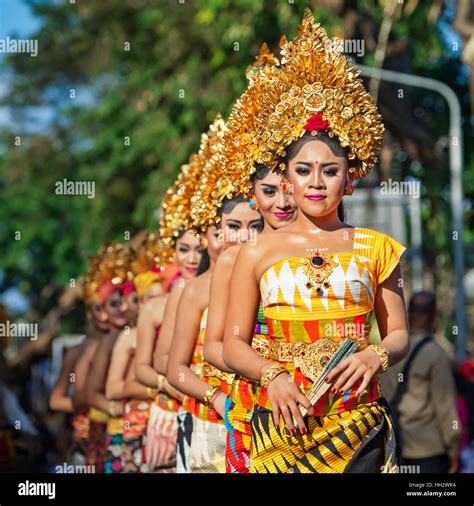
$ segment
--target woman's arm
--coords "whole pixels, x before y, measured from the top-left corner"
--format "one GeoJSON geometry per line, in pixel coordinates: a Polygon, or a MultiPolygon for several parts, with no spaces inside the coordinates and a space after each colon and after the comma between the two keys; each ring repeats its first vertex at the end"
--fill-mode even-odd
{"type": "Polygon", "coordinates": [[[168,358],[175,328],[175,322],[179,303],[185,287],[185,283],[183,279],[179,279],[173,286],[168,299],[165,310],[162,324],[154,353],[154,366],[155,372],[166,376],[168,358]]]}
{"type": "Polygon", "coordinates": [[[136,380],[135,371],[135,357],[132,357],[130,363],[129,369],[128,369],[124,383],[124,388],[123,390],[125,398],[134,399],[155,399],[157,392],[156,388],[148,387],[144,386],[136,380]]]}
{"type": "Polygon", "coordinates": [[[258,381],[261,376],[261,368],[269,363],[262,358],[252,349],[251,345],[260,299],[260,293],[258,283],[255,276],[255,265],[259,258],[257,247],[250,245],[243,245],[240,250],[234,265],[230,281],[229,297],[224,329],[223,360],[231,370],[236,371],[243,376],[252,380],[258,381]]]}
{"type": "Polygon", "coordinates": [[[228,303],[232,270],[238,250],[235,246],[221,253],[217,260],[212,277],[210,292],[209,305],[206,333],[204,343],[204,358],[210,363],[219,369],[226,372],[233,372],[225,363],[223,359],[223,346],[225,322],[228,303]]]}
{"type": "Polygon", "coordinates": [[[87,382],[87,396],[90,406],[94,407],[115,416],[119,414],[118,412],[114,413],[110,413],[110,405],[108,400],[105,395],[105,386],[107,378],[107,373],[110,361],[112,350],[116,340],[116,335],[110,334],[101,339],[97,352],[92,363],[90,375],[87,382]]]}
{"type": "Polygon", "coordinates": [[[152,368],[153,355],[156,339],[156,330],[160,325],[162,321],[160,317],[162,313],[162,309],[167,296],[161,296],[158,298],[154,298],[146,302],[139,314],[137,326],[137,342],[135,372],[137,381],[148,387],[157,388],[157,372],[152,368]]]}
{"type": "Polygon", "coordinates": [[[86,342],[83,353],[79,357],[74,370],[74,383],[72,399],[74,410],[78,412],[83,411],[89,408],[89,403],[87,397],[87,382],[90,376],[91,367],[94,356],[99,344],[99,342],[95,340],[86,342]]]}
{"type": "MultiPolygon", "coordinates": [[[[375,298],[375,312],[383,346],[389,351],[390,367],[402,360],[408,353],[410,348],[407,319],[401,277],[401,268],[398,264],[389,277],[378,286],[375,298]]],[[[357,396],[366,388],[373,376],[377,373],[381,364],[380,359],[374,351],[367,349],[353,354],[335,367],[328,376],[328,382],[340,374],[332,389],[341,393],[349,389],[357,380],[363,379],[356,393],[357,396]]]]}
{"type": "Polygon", "coordinates": [[[122,331],[118,337],[113,348],[112,355],[108,372],[105,393],[108,400],[121,400],[125,397],[124,392],[125,380],[127,369],[130,365],[132,346],[133,336],[129,334],[136,331],[136,329],[130,329],[126,331],[122,331]]]}
{"type": "Polygon", "coordinates": [[[83,348],[81,345],[76,345],[66,351],[58,379],[50,395],[49,404],[50,409],[57,411],[62,411],[68,413],[73,413],[73,403],[71,398],[68,394],[69,387],[71,384],[71,376],[73,373],[75,364],[78,359],[83,348]]]}
{"type": "MultiPolygon", "coordinates": [[[[207,296],[203,292],[201,282],[189,282],[184,290],[178,306],[176,317],[175,330],[170,349],[167,371],[167,379],[171,385],[183,393],[199,400],[203,401],[209,385],[195,374],[190,367],[200,330],[201,317],[205,307],[203,303],[203,294],[207,302],[207,296]]],[[[222,397],[219,393],[218,405],[214,406],[222,417],[223,397],[225,401],[225,395],[222,391],[222,397]]]]}

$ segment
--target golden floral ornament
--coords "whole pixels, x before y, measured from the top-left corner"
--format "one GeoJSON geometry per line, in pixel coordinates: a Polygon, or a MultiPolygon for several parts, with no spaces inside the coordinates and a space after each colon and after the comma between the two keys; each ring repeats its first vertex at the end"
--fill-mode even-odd
{"type": "Polygon", "coordinates": [[[160,238],[156,232],[147,232],[138,246],[133,252],[131,267],[134,277],[134,283],[139,296],[144,295],[146,291],[153,283],[161,281],[162,277],[158,267],[161,263],[161,251],[160,238]]]}
{"type": "Polygon", "coordinates": [[[194,193],[202,171],[203,162],[201,157],[197,152],[190,156],[188,163],[182,166],[181,170],[172,186],[167,190],[162,201],[160,212],[160,227],[159,234],[161,238],[159,248],[158,256],[160,260],[160,268],[174,261],[174,248],[176,240],[180,233],[191,228],[191,199],[194,193]]]}
{"type": "MultiPolygon", "coordinates": [[[[258,143],[266,144],[271,140],[272,134],[266,131],[264,137],[257,137],[255,132],[256,126],[255,120],[265,99],[265,89],[272,81],[274,73],[279,72],[279,61],[270,51],[265,42],[261,47],[255,62],[247,68],[246,75],[249,81],[248,87],[234,105],[226,125],[226,131],[223,138],[223,145],[221,153],[221,161],[222,169],[230,180],[235,193],[250,198],[252,193],[250,179],[251,174],[255,172],[255,163],[260,154],[260,148],[258,143]]],[[[275,143],[281,140],[276,139],[275,143]]]]}
{"type": "Polygon", "coordinates": [[[358,78],[361,71],[341,53],[342,45],[337,38],[330,39],[323,28],[315,22],[310,10],[306,9],[298,35],[290,42],[283,36],[280,42],[281,64],[279,70],[271,71],[271,78],[266,83],[263,75],[259,90],[265,97],[259,101],[260,106],[255,116],[252,133],[259,152],[255,156],[256,160],[267,165],[273,170],[284,170],[285,166],[281,161],[286,153],[286,148],[306,132],[305,126],[311,117],[319,113],[330,128],[328,135],[337,137],[342,147],[348,147],[349,169],[351,179],[357,179],[364,176],[374,168],[381,145],[384,128],[375,104],[372,98],[358,78]]]}
{"type": "Polygon", "coordinates": [[[111,243],[99,249],[97,255],[93,256],[89,256],[89,266],[87,271],[82,280],[83,296],[85,304],[90,304],[99,301],[99,288],[106,283],[111,283],[117,286],[131,277],[131,250],[129,246],[121,243],[111,243]]]}
{"type": "Polygon", "coordinates": [[[211,124],[207,133],[202,135],[199,156],[201,157],[202,167],[199,180],[193,196],[191,199],[190,214],[192,227],[199,232],[204,231],[210,226],[216,224],[218,220],[217,213],[225,197],[233,198],[234,189],[225,172],[221,160],[222,141],[226,131],[226,126],[220,114],[218,114],[212,124],[211,124]]]}

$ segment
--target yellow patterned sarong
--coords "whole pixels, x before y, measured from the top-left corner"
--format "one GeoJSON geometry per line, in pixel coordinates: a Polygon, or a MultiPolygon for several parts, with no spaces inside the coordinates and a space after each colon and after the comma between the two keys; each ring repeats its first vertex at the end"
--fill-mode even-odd
{"type": "Polygon", "coordinates": [[[288,436],[284,434],[284,421],[281,417],[279,431],[274,425],[271,411],[256,405],[251,424],[253,433],[250,473],[394,473],[398,463],[396,430],[386,401],[382,398],[373,402],[357,406],[356,409],[319,417],[310,416],[306,418],[308,433],[304,435],[288,436]]]}

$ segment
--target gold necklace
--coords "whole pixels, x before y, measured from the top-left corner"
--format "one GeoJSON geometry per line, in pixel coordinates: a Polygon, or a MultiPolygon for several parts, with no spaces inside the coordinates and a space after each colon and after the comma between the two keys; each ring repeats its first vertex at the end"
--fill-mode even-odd
{"type": "Polygon", "coordinates": [[[316,253],[312,253],[302,260],[303,264],[303,271],[308,280],[306,284],[306,288],[314,287],[317,293],[321,294],[323,290],[323,286],[328,289],[329,283],[328,279],[335,267],[339,266],[339,263],[335,261],[332,254],[322,253],[321,250],[316,250],[316,253]]]}

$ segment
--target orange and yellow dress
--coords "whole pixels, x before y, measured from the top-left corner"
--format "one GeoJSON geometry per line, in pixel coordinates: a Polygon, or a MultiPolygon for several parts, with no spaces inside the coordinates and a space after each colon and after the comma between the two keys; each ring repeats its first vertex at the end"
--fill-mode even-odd
{"type": "MultiPolygon", "coordinates": [[[[182,408],[192,415],[191,433],[186,457],[190,461],[184,465],[191,473],[225,473],[225,452],[226,430],[222,417],[214,410],[195,398],[185,395],[182,402],[182,408]]],[[[206,307],[201,317],[200,330],[191,363],[191,369],[208,384],[214,386],[220,386],[226,394],[230,388],[232,375],[223,375],[205,361],[203,351],[208,309],[206,307]]],[[[178,448],[178,453],[182,449],[178,448]]]]}
{"type": "MultiPolygon", "coordinates": [[[[294,364],[293,351],[295,343],[326,343],[331,347],[348,338],[355,342],[360,351],[368,346],[377,287],[390,276],[406,248],[388,235],[365,228],[355,228],[354,233],[353,251],[329,254],[317,253],[304,257],[286,258],[270,266],[261,276],[260,289],[270,342],[265,358],[283,364],[301,390],[307,394],[313,382],[294,364]],[[331,264],[330,274],[319,293],[310,282],[308,272],[321,261],[313,256],[323,257],[324,262],[321,268],[331,264]]],[[[368,472],[389,472],[395,470],[398,449],[394,427],[388,405],[381,395],[378,376],[374,376],[358,399],[355,394],[361,382],[357,381],[352,388],[340,395],[329,390],[316,403],[314,416],[307,416],[308,434],[293,436],[285,434],[283,417],[278,431],[274,424],[266,389],[257,386],[256,403],[251,423],[252,433],[251,472],[260,473],[292,472],[311,473],[368,472]]]]}

